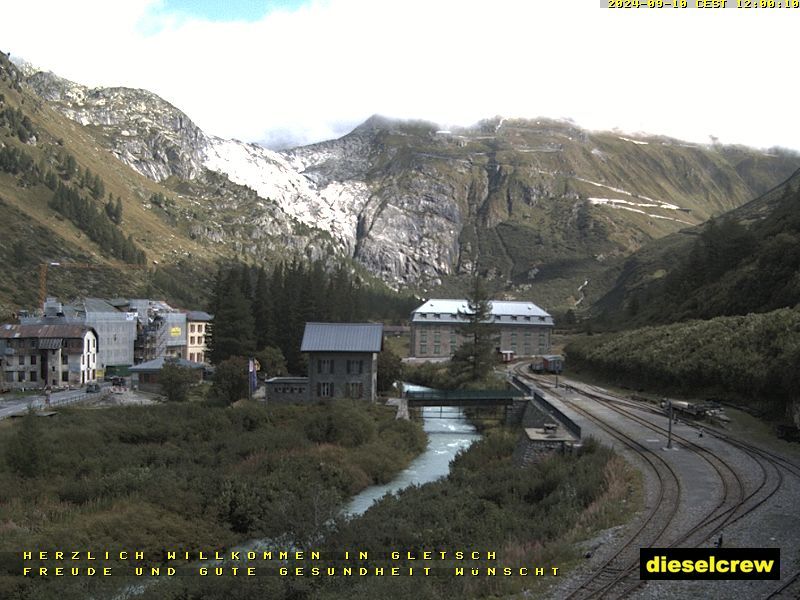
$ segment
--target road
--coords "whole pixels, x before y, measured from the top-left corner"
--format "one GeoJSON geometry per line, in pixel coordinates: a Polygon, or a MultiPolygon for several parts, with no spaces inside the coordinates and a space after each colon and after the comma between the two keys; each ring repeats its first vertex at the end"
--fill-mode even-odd
{"type": "MultiPolygon", "coordinates": [[[[36,395],[32,396],[16,397],[3,398],[0,402],[0,420],[8,418],[16,415],[22,415],[30,408],[41,410],[46,408],[44,395],[36,395]]],[[[102,390],[100,393],[86,393],[85,389],[73,390],[68,390],[52,393],[50,399],[50,407],[65,406],[79,402],[98,398],[102,394],[107,393],[110,388],[110,384],[106,383],[100,383],[102,390]]]]}

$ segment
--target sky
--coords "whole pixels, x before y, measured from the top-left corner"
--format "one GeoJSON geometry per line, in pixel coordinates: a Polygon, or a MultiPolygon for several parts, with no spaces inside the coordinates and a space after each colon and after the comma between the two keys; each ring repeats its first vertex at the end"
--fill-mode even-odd
{"type": "Polygon", "coordinates": [[[389,117],[430,120],[442,126],[469,125],[493,116],[566,118],[587,129],[660,134],[705,144],[712,139],[764,148],[779,146],[800,150],[800,127],[796,107],[796,33],[800,28],[800,9],[610,9],[598,0],[423,0],[124,0],[31,0],[4,4],[0,32],[0,50],[87,86],[123,86],[149,89],[182,110],[207,133],[272,146],[313,142],[340,136],[375,113],[389,117]]]}

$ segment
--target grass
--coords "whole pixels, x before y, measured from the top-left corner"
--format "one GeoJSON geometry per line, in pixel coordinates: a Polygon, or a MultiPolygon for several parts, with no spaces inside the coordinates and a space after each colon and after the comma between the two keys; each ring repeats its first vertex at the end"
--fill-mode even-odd
{"type": "Polygon", "coordinates": [[[409,357],[410,347],[410,334],[403,334],[398,336],[392,335],[386,335],[384,338],[384,346],[401,358],[409,357]]]}

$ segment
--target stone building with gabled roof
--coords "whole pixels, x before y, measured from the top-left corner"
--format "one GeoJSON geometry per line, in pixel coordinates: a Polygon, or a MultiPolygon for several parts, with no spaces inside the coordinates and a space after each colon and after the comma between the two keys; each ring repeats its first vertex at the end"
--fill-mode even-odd
{"type": "Polygon", "coordinates": [[[266,393],[267,401],[287,402],[312,401],[347,398],[357,400],[375,401],[377,396],[377,355],[383,348],[383,325],[379,323],[328,323],[308,322],[305,327],[301,348],[302,352],[308,353],[308,378],[276,377],[266,381],[266,393]]]}
{"type": "Polygon", "coordinates": [[[311,399],[348,398],[375,401],[377,394],[377,353],[382,350],[383,336],[383,325],[372,323],[319,323],[311,322],[306,324],[300,351],[308,353],[309,393],[311,399]]]}
{"type": "Polygon", "coordinates": [[[97,381],[98,336],[93,328],[75,324],[5,324],[0,326],[0,386],[10,389],[77,386],[97,381]]]}

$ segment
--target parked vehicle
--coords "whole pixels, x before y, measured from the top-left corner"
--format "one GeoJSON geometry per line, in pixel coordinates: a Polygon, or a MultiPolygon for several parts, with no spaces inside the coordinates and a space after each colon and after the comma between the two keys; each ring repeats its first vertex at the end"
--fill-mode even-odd
{"type": "Polygon", "coordinates": [[[101,388],[99,384],[95,383],[92,383],[87,385],[86,389],[86,393],[97,393],[101,392],[101,388]]]}

